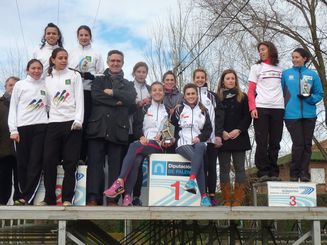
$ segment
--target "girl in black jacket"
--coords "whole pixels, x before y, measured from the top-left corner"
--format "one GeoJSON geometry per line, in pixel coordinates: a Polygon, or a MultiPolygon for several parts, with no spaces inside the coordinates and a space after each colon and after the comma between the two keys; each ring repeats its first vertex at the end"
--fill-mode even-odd
{"type": "Polygon", "coordinates": [[[225,113],[223,137],[223,144],[219,151],[218,155],[220,167],[220,185],[225,207],[226,206],[241,206],[244,199],[245,193],[245,184],[246,180],[245,169],[245,152],[251,148],[248,132],[248,129],[251,123],[251,117],[249,112],[247,95],[240,90],[239,84],[236,72],[231,69],[223,71],[219,81],[217,93],[223,104],[225,113]],[[233,163],[235,171],[234,202],[231,201],[231,191],[230,176],[231,156],[233,159],[233,163]]]}

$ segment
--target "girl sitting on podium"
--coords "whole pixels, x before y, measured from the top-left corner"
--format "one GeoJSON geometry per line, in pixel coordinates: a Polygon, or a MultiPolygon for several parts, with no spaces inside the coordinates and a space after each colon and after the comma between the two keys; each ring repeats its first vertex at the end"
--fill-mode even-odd
{"type": "Polygon", "coordinates": [[[164,88],[162,83],[158,82],[155,82],[151,84],[150,93],[152,99],[151,104],[143,106],[143,114],[140,118],[134,117],[134,123],[135,136],[140,139],[130,144],[128,151],[124,159],[119,177],[110,188],[103,192],[106,197],[114,198],[123,193],[125,193],[123,200],[123,206],[132,206],[132,200],[131,195],[137,179],[140,164],[142,163],[145,157],[153,153],[161,153],[163,152],[162,148],[171,146],[173,142],[171,143],[166,143],[162,140],[161,133],[163,122],[168,121],[168,111],[163,103],[164,95],[164,88]]]}
{"type": "Polygon", "coordinates": [[[196,187],[198,185],[201,196],[201,206],[212,206],[211,202],[206,193],[204,169],[204,157],[206,150],[206,142],[212,134],[212,127],[208,111],[201,102],[199,102],[198,90],[196,84],[186,84],[183,90],[184,96],[184,100],[183,104],[175,110],[172,116],[172,122],[175,127],[175,136],[177,139],[177,145],[176,152],[187,159],[191,161],[191,171],[189,179],[184,188],[187,191],[196,194],[196,187]],[[197,182],[196,185],[195,178],[197,182]]]}

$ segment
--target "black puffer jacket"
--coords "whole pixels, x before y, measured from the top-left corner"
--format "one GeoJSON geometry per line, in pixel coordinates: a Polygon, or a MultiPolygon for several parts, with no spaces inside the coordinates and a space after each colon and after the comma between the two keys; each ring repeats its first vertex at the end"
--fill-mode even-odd
{"type": "Polygon", "coordinates": [[[10,135],[8,125],[9,102],[9,100],[11,99],[5,95],[0,98],[0,158],[1,158],[9,156],[14,156],[15,154],[14,149],[14,145],[12,140],[10,140],[10,135]]]}
{"type": "Polygon", "coordinates": [[[222,102],[224,109],[224,131],[230,132],[235,129],[241,130],[241,134],[235,139],[231,140],[223,141],[223,145],[218,149],[221,151],[243,151],[251,149],[251,146],[249,138],[248,129],[251,123],[251,118],[248,105],[248,100],[247,95],[243,93],[244,96],[241,102],[237,102],[236,91],[232,89],[230,90],[224,91],[224,98],[222,102]]]}
{"type": "Polygon", "coordinates": [[[109,68],[104,72],[105,76],[96,78],[93,82],[91,89],[92,101],[92,110],[87,127],[87,134],[88,138],[103,138],[111,142],[119,144],[128,144],[129,122],[129,114],[130,108],[135,106],[136,92],[132,83],[123,78],[123,74],[113,76],[109,72],[109,68]],[[105,89],[113,89],[113,96],[109,95],[104,92],[105,89]]]}

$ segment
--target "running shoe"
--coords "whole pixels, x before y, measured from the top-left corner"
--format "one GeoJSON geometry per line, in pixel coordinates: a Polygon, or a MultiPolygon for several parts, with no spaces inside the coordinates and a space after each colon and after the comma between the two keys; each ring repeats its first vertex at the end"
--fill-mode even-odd
{"type": "Polygon", "coordinates": [[[123,200],[123,206],[133,206],[132,201],[132,199],[130,195],[126,194],[123,200]]]}
{"type": "Polygon", "coordinates": [[[202,198],[201,201],[200,205],[204,207],[211,207],[212,205],[212,204],[209,197],[207,196],[206,196],[202,198]]]}
{"type": "Polygon", "coordinates": [[[185,190],[193,194],[196,194],[196,189],[197,185],[195,181],[196,180],[188,180],[185,185],[184,187],[184,191],[185,190]]]}
{"type": "Polygon", "coordinates": [[[119,195],[123,193],[125,190],[124,191],[124,186],[119,182],[121,181],[116,180],[112,185],[111,187],[106,190],[105,190],[103,194],[108,197],[113,198],[114,198],[119,195]]]}

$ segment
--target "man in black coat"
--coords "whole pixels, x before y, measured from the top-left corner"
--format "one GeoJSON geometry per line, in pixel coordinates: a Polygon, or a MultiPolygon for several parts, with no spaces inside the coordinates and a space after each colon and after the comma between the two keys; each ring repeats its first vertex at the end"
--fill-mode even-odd
{"type": "MultiPolygon", "coordinates": [[[[124,56],[122,52],[117,50],[112,50],[108,52],[107,63],[109,68],[104,71],[104,76],[97,77],[93,82],[91,89],[92,103],[92,112],[87,125],[87,135],[89,139],[88,154],[87,187],[87,205],[98,205],[102,203],[104,187],[104,173],[103,169],[105,162],[105,156],[108,155],[108,166],[109,172],[108,185],[111,186],[118,176],[120,171],[122,159],[122,152],[124,148],[128,143],[129,131],[129,115],[130,109],[135,107],[136,92],[132,83],[125,79],[122,69],[124,61],[124,56]]],[[[108,200],[108,205],[115,205],[118,200],[108,200]]]]}
{"type": "Polygon", "coordinates": [[[13,198],[14,200],[18,200],[20,197],[17,178],[17,166],[15,152],[14,148],[14,144],[12,140],[10,140],[10,134],[8,126],[8,120],[9,106],[11,94],[14,86],[16,82],[21,79],[14,77],[9,77],[5,83],[5,91],[4,95],[0,99],[0,205],[4,205],[8,202],[11,195],[12,189],[12,173],[14,173],[14,186],[15,190],[13,198]]]}

